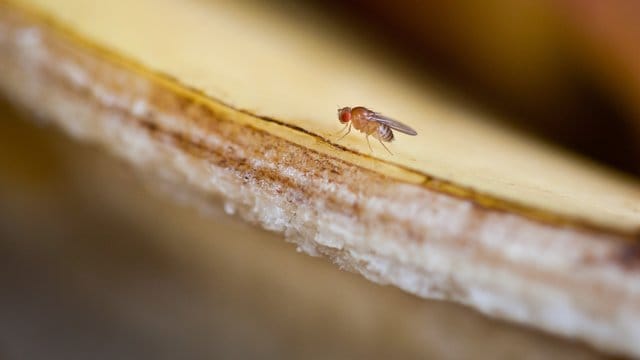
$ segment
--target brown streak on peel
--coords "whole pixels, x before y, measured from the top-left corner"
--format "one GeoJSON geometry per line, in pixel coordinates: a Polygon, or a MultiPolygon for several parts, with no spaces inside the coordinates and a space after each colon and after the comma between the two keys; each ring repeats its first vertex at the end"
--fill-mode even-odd
{"type": "MultiPolygon", "coordinates": [[[[145,119],[135,118],[128,112],[110,107],[107,111],[121,111],[130,121],[134,121],[141,127],[147,129],[150,135],[160,140],[170,139],[172,144],[195,157],[204,158],[218,166],[232,169],[246,179],[246,174],[251,174],[251,178],[264,179],[280,184],[293,191],[305,194],[305,198],[314,199],[318,194],[312,189],[308,189],[295,183],[288,178],[280,175],[277,170],[256,169],[249,166],[244,158],[234,157],[232,153],[223,153],[194,140],[183,134],[162,128],[153,122],[153,118],[145,119]]],[[[620,243],[618,256],[610,259],[612,263],[621,267],[627,271],[640,270],[640,243],[620,243]]],[[[364,210],[357,201],[349,204],[334,196],[326,196],[325,203],[328,210],[342,213],[348,216],[360,216],[364,210]]],[[[393,218],[388,218],[389,214],[382,214],[378,221],[393,221],[406,231],[407,238],[420,243],[424,241],[425,233],[419,231],[410,222],[402,223],[393,218]]],[[[222,120],[215,117],[209,117],[212,113],[205,106],[183,99],[174,98],[182,105],[178,108],[182,110],[186,108],[198,109],[191,120],[197,120],[201,115],[209,118],[211,124],[222,120]],[[204,113],[198,113],[201,109],[204,113]]],[[[488,212],[497,210],[484,208],[480,205],[474,204],[479,209],[469,226],[469,230],[465,233],[472,233],[483,221],[487,216],[488,212]]],[[[348,182],[341,178],[341,173],[329,162],[320,162],[315,170],[319,171],[326,170],[338,175],[333,181],[339,184],[349,186],[348,182]]],[[[469,238],[462,238],[458,241],[462,251],[472,244],[469,238]]],[[[251,128],[256,136],[271,136],[270,134],[259,129],[251,128]]],[[[380,177],[377,173],[371,172],[370,176],[380,177]]],[[[296,202],[300,204],[300,197],[296,197],[296,202]]],[[[348,163],[343,163],[344,166],[354,166],[348,163]]],[[[323,156],[321,154],[313,152],[315,156],[323,156]]],[[[288,145],[298,148],[300,146],[293,144],[288,145]]],[[[78,91],[77,88],[67,90],[78,91]]],[[[341,161],[336,159],[332,161],[341,161]]]]}

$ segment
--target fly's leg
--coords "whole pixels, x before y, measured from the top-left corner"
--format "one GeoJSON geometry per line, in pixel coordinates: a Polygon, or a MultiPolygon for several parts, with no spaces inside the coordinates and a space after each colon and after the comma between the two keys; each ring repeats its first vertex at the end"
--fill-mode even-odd
{"type": "Polygon", "coordinates": [[[370,152],[373,152],[372,148],[369,141],[369,135],[367,134],[365,138],[367,142],[368,146],[370,150],[370,152]]]}
{"type": "Polygon", "coordinates": [[[339,141],[349,134],[351,130],[351,123],[348,124],[348,129],[346,133],[338,139],[336,140],[339,141]]]}
{"type": "Polygon", "coordinates": [[[334,134],[334,136],[336,136],[343,132],[350,124],[351,123],[347,123],[340,131],[334,134]]]}
{"type": "Polygon", "coordinates": [[[380,143],[387,151],[390,155],[392,155],[394,154],[390,152],[390,151],[384,144],[380,139],[378,139],[380,143]]]}

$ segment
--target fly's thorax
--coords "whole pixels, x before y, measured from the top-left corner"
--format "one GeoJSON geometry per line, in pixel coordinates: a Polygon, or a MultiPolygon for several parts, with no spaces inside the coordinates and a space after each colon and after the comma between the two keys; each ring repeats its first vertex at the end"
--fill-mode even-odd
{"type": "Polygon", "coordinates": [[[367,110],[361,107],[357,107],[352,110],[351,115],[351,120],[355,128],[363,132],[369,133],[370,131],[369,126],[370,128],[370,122],[367,117],[367,110]]]}

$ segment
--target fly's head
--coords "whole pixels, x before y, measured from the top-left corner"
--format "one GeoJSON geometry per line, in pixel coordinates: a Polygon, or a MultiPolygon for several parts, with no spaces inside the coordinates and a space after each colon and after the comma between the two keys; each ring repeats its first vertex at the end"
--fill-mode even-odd
{"type": "Polygon", "coordinates": [[[349,123],[347,122],[351,121],[351,108],[349,107],[343,107],[338,110],[338,118],[341,123],[344,124],[349,123]]]}

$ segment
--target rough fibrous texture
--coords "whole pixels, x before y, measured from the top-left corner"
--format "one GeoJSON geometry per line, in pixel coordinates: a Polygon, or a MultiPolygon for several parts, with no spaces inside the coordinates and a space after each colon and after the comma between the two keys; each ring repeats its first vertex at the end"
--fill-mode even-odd
{"type": "Polygon", "coordinates": [[[640,355],[640,284],[637,265],[639,250],[626,238],[576,226],[542,222],[506,212],[485,208],[469,200],[440,193],[420,185],[404,183],[372,171],[309,150],[234,119],[248,115],[231,109],[200,102],[185,89],[179,90],[120,62],[108,59],[52,29],[28,20],[4,7],[0,13],[0,88],[9,98],[53,122],[78,139],[100,144],[137,167],[192,191],[199,201],[222,197],[225,211],[282,234],[307,254],[327,256],[339,266],[360,273],[374,282],[394,285],[423,297],[452,299],[491,315],[521,322],[559,334],[579,338],[609,351],[640,355]]]}

